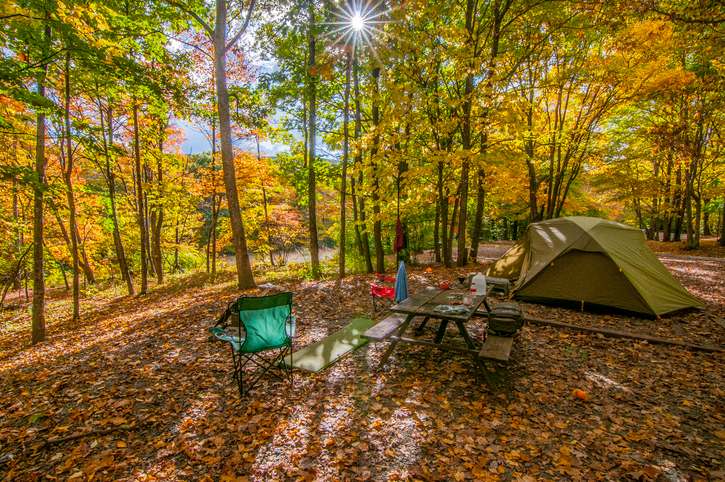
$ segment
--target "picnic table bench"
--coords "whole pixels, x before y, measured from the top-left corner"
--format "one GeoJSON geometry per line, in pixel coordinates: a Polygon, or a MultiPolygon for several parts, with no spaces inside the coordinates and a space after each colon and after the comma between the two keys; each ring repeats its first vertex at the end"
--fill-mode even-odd
{"type": "Polygon", "coordinates": [[[405,321],[406,317],[400,314],[392,314],[379,322],[364,332],[365,337],[375,341],[382,341],[390,337],[405,321]]]}
{"type": "Polygon", "coordinates": [[[479,352],[478,356],[481,358],[490,359],[498,361],[507,361],[509,360],[513,343],[513,337],[508,337],[492,335],[488,335],[479,352]]]}
{"type": "Polygon", "coordinates": [[[472,295],[456,290],[429,289],[413,295],[390,308],[393,313],[365,331],[364,336],[372,341],[390,341],[391,343],[381,359],[378,369],[384,365],[399,343],[425,345],[442,349],[468,353],[477,365],[483,366],[482,359],[501,361],[507,361],[510,357],[513,341],[512,336],[498,336],[498,334],[489,334],[479,347],[466,330],[466,324],[475,316],[487,317],[488,324],[496,323],[497,327],[509,328],[513,323],[513,331],[499,329],[500,334],[507,335],[519,329],[522,319],[521,311],[516,303],[503,303],[493,309],[490,308],[485,296],[472,297],[466,313],[449,313],[437,311],[436,306],[456,298],[472,295]],[[404,336],[415,317],[423,317],[422,327],[429,318],[438,319],[440,323],[434,341],[425,340],[404,336]],[[455,323],[466,344],[464,347],[441,343],[449,323],[455,323]]]}

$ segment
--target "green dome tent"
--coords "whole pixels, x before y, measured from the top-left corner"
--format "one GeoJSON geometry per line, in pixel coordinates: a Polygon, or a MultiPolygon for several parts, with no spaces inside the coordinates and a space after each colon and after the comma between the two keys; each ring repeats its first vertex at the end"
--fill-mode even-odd
{"type": "Polygon", "coordinates": [[[514,280],[513,289],[517,298],[533,300],[562,300],[608,306],[630,311],[657,316],[689,307],[702,308],[704,304],[685,290],[647,247],[642,231],[623,224],[592,217],[564,217],[531,224],[522,238],[487,270],[486,275],[514,280]]]}

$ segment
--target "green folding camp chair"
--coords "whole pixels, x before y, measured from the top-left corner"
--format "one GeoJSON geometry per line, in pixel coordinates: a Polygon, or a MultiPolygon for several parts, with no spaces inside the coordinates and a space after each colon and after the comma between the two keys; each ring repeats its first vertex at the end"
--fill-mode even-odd
{"type": "Polygon", "coordinates": [[[292,340],[295,333],[295,322],[292,312],[292,292],[285,292],[261,297],[241,297],[229,305],[225,313],[210,331],[217,338],[230,344],[234,371],[233,378],[238,385],[240,396],[244,397],[259,381],[267,372],[282,380],[287,379],[292,385],[292,340]],[[254,365],[258,368],[245,381],[244,370],[247,365],[254,365]],[[276,350],[274,357],[263,356],[264,352],[276,350]],[[227,319],[231,319],[231,325],[226,328],[222,326],[227,319]],[[287,355],[291,356],[289,365],[284,360],[287,355]]]}

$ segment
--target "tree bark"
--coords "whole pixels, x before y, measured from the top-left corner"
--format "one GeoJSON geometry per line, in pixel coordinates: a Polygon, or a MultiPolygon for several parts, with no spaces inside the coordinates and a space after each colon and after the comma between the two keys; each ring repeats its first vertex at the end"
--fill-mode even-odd
{"type": "Polygon", "coordinates": [[[66,195],[69,211],[69,231],[73,273],[72,282],[72,320],[77,322],[80,318],[80,277],[78,235],[76,211],[73,189],[72,178],[74,163],[74,153],[71,136],[70,105],[71,92],[70,91],[70,58],[71,60],[70,48],[67,49],[65,58],[64,87],[64,114],[65,160],[63,168],[63,177],[66,187],[66,195]]]}
{"type": "Polygon", "coordinates": [[[534,162],[535,149],[533,131],[533,114],[534,92],[534,85],[533,74],[529,68],[529,86],[527,116],[527,127],[526,138],[524,144],[529,182],[529,219],[532,223],[538,221],[538,182],[536,170],[534,162]]]}
{"type": "Polygon", "coordinates": [[[216,122],[213,120],[212,131],[212,183],[213,187],[212,202],[212,216],[210,232],[211,252],[211,278],[214,282],[216,275],[217,241],[217,226],[221,200],[221,196],[217,194],[216,189],[215,158],[216,160],[216,122]]]}
{"type": "Polygon", "coordinates": [[[346,263],[346,200],[347,178],[347,168],[349,153],[349,109],[350,89],[352,62],[351,53],[348,49],[346,56],[345,81],[343,111],[343,153],[341,173],[340,206],[340,221],[338,278],[341,280],[345,277],[346,263]]]}
{"type": "MultiPolygon", "coordinates": [[[[34,194],[33,223],[33,288],[32,311],[32,343],[34,344],[44,341],[46,336],[45,313],[45,298],[43,246],[44,235],[43,230],[43,198],[46,187],[46,163],[45,152],[46,120],[44,111],[39,107],[36,116],[36,140],[34,194]]],[[[40,70],[36,80],[37,93],[40,97],[45,98],[45,83],[48,66],[44,64],[40,70]]],[[[49,48],[51,33],[50,25],[44,26],[44,44],[43,48],[44,58],[49,48]]],[[[48,17],[46,12],[46,23],[48,17]]]]}
{"type": "Polygon", "coordinates": [[[110,150],[113,146],[113,125],[112,108],[108,106],[107,118],[108,122],[108,140],[106,141],[104,125],[104,114],[99,98],[99,113],[103,142],[105,162],[105,176],[108,188],[111,211],[111,216],[113,227],[113,237],[115,250],[120,272],[127,286],[128,295],[134,295],[135,293],[133,282],[129,269],[120,233],[117,211],[115,183],[115,175],[111,166],[110,150]]]}
{"type": "Polygon", "coordinates": [[[441,257],[440,240],[440,200],[436,195],[435,212],[434,226],[433,239],[433,244],[434,258],[435,262],[440,263],[442,259],[441,257]]]}
{"type": "Polygon", "coordinates": [[[163,284],[163,263],[161,243],[161,236],[164,218],[163,199],[163,163],[164,149],[163,145],[164,137],[164,130],[162,127],[159,137],[157,167],[156,179],[157,183],[157,193],[153,208],[155,213],[155,221],[152,225],[152,257],[157,278],[157,284],[163,284]]]}
{"type": "Polygon", "coordinates": [[[725,246],[725,198],[724,200],[721,214],[720,227],[720,234],[719,245],[721,246],[725,246]]]}
{"type": "Polygon", "coordinates": [[[380,137],[378,131],[380,120],[379,91],[379,83],[380,67],[375,67],[372,71],[373,82],[372,111],[372,124],[375,131],[372,146],[370,152],[370,159],[373,176],[373,190],[372,194],[373,206],[373,237],[376,261],[375,271],[382,274],[385,270],[384,253],[382,243],[382,227],[380,201],[380,182],[378,170],[377,154],[379,149],[380,137]]]}
{"type": "Polygon", "coordinates": [[[316,187],[315,168],[316,146],[316,99],[317,79],[315,53],[316,47],[314,1],[308,0],[308,72],[307,79],[308,83],[309,121],[308,133],[309,137],[308,171],[309,242],[312,277],[316,279],[320,279],[319,252],[316,209],[316,187]]]}
{"type": "Polygon", "coordinates": [[[706,198],[702,201],[704,201],[705,210],[704,210],[702,215],[703,235],[706,236],[711,236],[712,232],[710,226],[710,214],[707,210],[707,206],[711,200],[706,198]]]}
{"type": "MultiPolygon", "coordinates": [[[[358,169],[357,187],[359,191],[363,189],[364,182],[363,171],[363,151],[360,142],[362,131],[361,102],[359,84],[359,67],[357,58],[356,45],[353,54],[353,81],[355,101],[355,138],[357,145],[357,149],[354,162],[358,169]]],[[[373,273],[366,219],[364,192],[359,192],[357,196],[359,201],[358,212],[358,217],[359,223],[355,225],[360,227],[360,234],[362,253],[365,263],[367,273],[373,273]]]]}
{"type": "Polygon", "coordinates": [[[148,270],[147,261],[148,235],[146,225],[144,202],[143,183],[141,164],[138,118],[138,105],[135,100],[132,109],[133,124],[134,146],[134,170],[136,182],[136,188],[137,220],[139,228],[140,244],[140,260],[141,280],[140,295],[146,295],[148,288],[148,270]]]}
{"type": "Polygon", "coordinates": [[[681,242],[682,223],[684,214],[684,202],[682,186],[682,167],[679,163],[676,173],[675,196],[676,201],[675,206],[675,221],[673,241],[681,242]]]}
{"type": "MultiPolygon", "coordinates": [[[[17,179],[13,177],[12,184],[13,195],[12,204],[13,217],[16,223],[15,232],[15,246],[17,255],[20,255],[22,248],[22,238],[21,234],[22,232],[20,228],[21,225],[18,206],[18,196],[17,179]]],[[[12,286],[13,290],[20,290],[21,286],[21,276],[22,271],[19,264],[19,268],[12,279],[12,286]]],[[[14,145],[15,149],[17,149],[17,145],[14,145]]],[[[0,306],[2,306],[1,301],[0,306]]]]}
{"type": "Polygon", "coordinates": [[[470,261],[477,262],[477,253],[482,230],[482,223],[485,204],[485,170],[480,166],[477,170],[477,182],[476,209],[474,219],[474,224],[471,236],[470,261]]]}
{"type": "Polygon", "coordinates": [[[450,267],[452,264],[448,231],[448,194],[447,189],[444,189],[443,182],[443,173],[444,165],[442,161],[439,161],[437,167],[437,179],[438,195],[440,215],[441,243],[443,262],[446,267],[450,267]]]}
{"type": "Polygon", "coordinates": [[[229,101],[229,96],[226,77],[226,50],[227,10],[226,0],[217,0],[215,26],[213,33],[214,55],[214,70],[216,85],[217,106],[220,126],[222,161],[225,187],[234,247],[237,272],[237,284],[240,289],[248,289],[256,286],[254,280],[249,259],[244,226],[239,203],[234,162],[229,101]]]}
{"type": "Polygon", "coordinates": [[[695,175],[696,165],[695,160],[691,160],[690,166],[686,170],[685,176],[686,180],[686,187],[684,195],[686,223],[687,243],[687,249],[696,249],[698,246],[698,242],[693,225],[693,211],[692,207],[693,195],[693,184],[695,175]]]}

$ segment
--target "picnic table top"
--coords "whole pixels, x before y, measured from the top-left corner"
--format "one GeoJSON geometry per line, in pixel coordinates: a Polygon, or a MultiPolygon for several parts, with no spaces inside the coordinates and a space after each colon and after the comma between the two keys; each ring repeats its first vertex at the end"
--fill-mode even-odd
{"type": "Polygon", "coordinates": [[[468,321],[486,300],[486,296],[473,296],[468,290],[458,289],[443,290],[435,288],[430,288],[414,294],[399,303],[392,306],[390,310],[397,313],[403,313],[457,321],[468,321]],[[462,305],[464,296],[471,296],[471,301],[470,305],[466,305],[468,309],[465,313],[452,313],[439,311],[435,309],[438,305],[462,305]]]}

